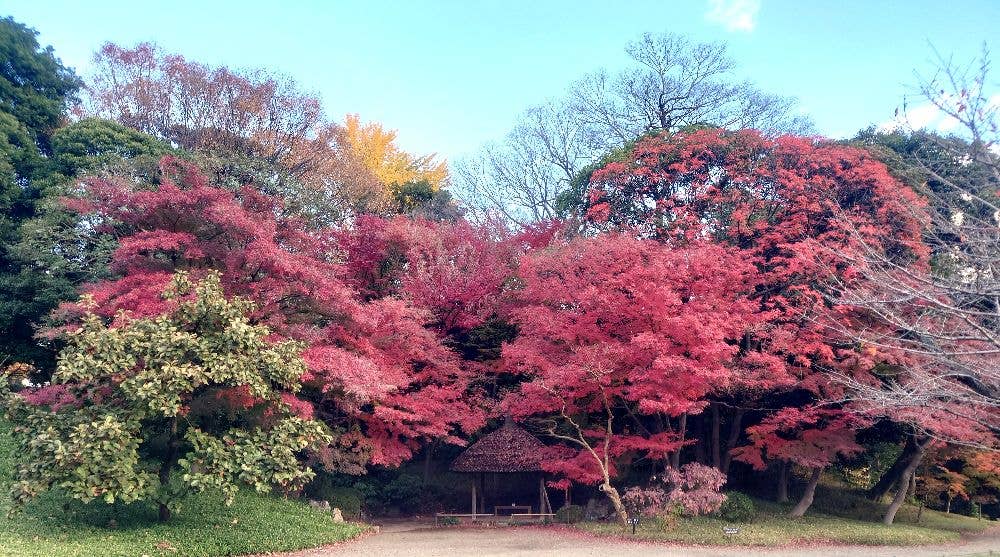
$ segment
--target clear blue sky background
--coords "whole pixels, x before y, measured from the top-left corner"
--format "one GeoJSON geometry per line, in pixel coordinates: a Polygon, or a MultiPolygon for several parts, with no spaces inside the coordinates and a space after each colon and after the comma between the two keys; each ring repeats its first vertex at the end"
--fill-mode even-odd
{"type": "Polygon", "coordinates": [[[86,75],[91,54],[106,40],[128,45],[148,39],[194,60],[238,67],[270,66],[292,76],[304,87],[320,94],[329,115],[338,118],[351,111],[399,130],[400,145],[417,153],[437,152],[451,160],[476,150],[483,142],[501,137],[524,108],[561,94],[572,80],[601,67],[615,69],[625,65],[624,44],[642,32],[679,31],[700,39],[728,41],[741,73],[767,90],[797,97],[823,134],[839,138],[891,117],[913,79],[914,68],[929,68],[931,45],[960,57],[973,57],[984,43],[997,48],[1000,0],[829,0],[739,0],[758,5],[751,29],[732,29],[707,17],[711,1],[464,0],[332,1],[89,1],[3,0],[0,11],[40,31],[43,44],[51,44],[64,62],[86,75]]]}

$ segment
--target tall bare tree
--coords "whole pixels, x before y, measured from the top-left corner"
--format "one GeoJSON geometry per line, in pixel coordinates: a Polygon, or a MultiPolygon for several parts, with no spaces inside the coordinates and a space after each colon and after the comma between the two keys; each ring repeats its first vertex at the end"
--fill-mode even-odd
{"type": "Polygon", "coordinates": [[[949,137],[917,130],[905,134],[912,147],[904,151],[901,168],[917,179],[914,184],[927,200],[927,206],[912,208],[925,224],[924,242],[930,252],[926,265],[868,250],[850,263],[863,280],[849,286],[844,282],[832,298],[835,303],[859,314],[858,327],[837,330],[870,354],[884,354],[893,360],[873,381],[844,376],[837,377],[847,388],[847,397],[854,406],[914,425],[920,437],[995,449],[1000,448],[1000,258],[1000,142],[997,120],[1000,98],[990,77],[989,55],[985,50],[981,58],[968,66],[938,56],[937,72],[929,76],[918,76],[918,93],[925,107],[934,107],[960,131],[949,137]]]}
{"type": "Polygon", "coordinates": [[[583,166],[595,156],[595,152],[583,137],[583,127],[565,105],[552,102],[528,110],[503,142],[489,145],[476,156],[458,162],[454,167],[455,179],[461,184],[460,195],[474,212],[495,214],[514,225],[523,227],[533,223],[557,218],[557,198],[583,166]]]}
{"type": "Polygon", "coordinates": [[[487,145],[482,152],[458,165],[456,178],[467,202],[482,211],[497,213],[520,225],[558,215],[557,195],[566,190],[580,171],[599,157],[634,140],[646,133],[662,130],[672,131],[691,124],[708,124],[731,128],[756,128],[769,134],[811,132],[811,121],[795,111],[795,99],[765,93],[734,75],[735,64],[723,43],[699,43],[677,34],[645,34],[625,48],[634,65],[613,76],[604,70],[593,73],[572,84],[565,97],[527,111],[503,142],[487,145]]]}

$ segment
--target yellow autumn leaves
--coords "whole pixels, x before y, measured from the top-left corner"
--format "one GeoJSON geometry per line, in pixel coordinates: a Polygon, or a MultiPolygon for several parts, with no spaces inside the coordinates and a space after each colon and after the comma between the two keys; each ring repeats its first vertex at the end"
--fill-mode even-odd
{"type": "Polygon", "coordinates": [[[392,190],[404,184],[421,181],[427,181],[435,191],[445,185],[448,175],[447,165],[446,161],[436,159],[436,154],[418,156],[401,150],[396,144],[397,130],[387,129],[377,122],[362,123],[359,114],[348,114],[345,118],[343,129],[348,144],[361,162],[383,185],[392,190]]]}

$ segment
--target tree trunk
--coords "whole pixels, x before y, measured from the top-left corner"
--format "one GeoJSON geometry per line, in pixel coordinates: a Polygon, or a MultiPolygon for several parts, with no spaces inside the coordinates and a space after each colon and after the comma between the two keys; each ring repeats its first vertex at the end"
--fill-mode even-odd
{"type": "Polygon", "coordinates": [[[429,482],[432,465],[433,454],[439,440],[435,440],[435,441],[427,445],[426,450],[423,468],[423,485],[426,486],[429,482]]]}
{"type": "Polygon", "coordinates": [[[611,484],[606,482],[600,486],[600,490],[604,492],[610,500],[615,511],[616,516],[620,525],[624,528],[628,526],[628,516],[618,491],[611,484]]]}
{"type": "Polygon", "coordinates": [[[946,504],[946,514],[950,514],[950,510],[953,498],[952,496],[948,496],[946,504]]]}
{"type": "Polygon", "coordinates": [[[711,463],[714,468],[721,470],[720,435],[720,423],[719,406],[717,402],[710,403],[711,421],[710,440],[711,438],[711,463]]]}
{"type": "Polygon", "coordinates": [[[732,418],[726,445],[726,450],[722,458],[722,466],[721,471],[727,475],[732,461],[732,451],[736,446],[741,432],[742,422],[745,411],[744,409],[737,409],[732,418]]]}
{"type": "Polygon", "coordinates": [[[802,517],[811,505],[814,499],[815,490],[821,475],[822,468],[817,467],[812,469],[812,473],[804,493],[799,501],[789,514],[790,517],[797,518],[802,517]]]}
{"type": "Polygon", "coordinates": [[[709,442],[709,432],[710,426],[708,416],[704,411],[699,416],[697,423],[697,441],[695,444],[695,461],[700,464],[704,465],[708,465],[708,458],[706,453],[707,446],[709,442]]]}
{"type": "Polygon", "coordinates": [[[791,465],[786,461],[780,461],[779,466],[778,488],[777,490],[778,494],[777,501],[780,503],[785,503],[789,502],[788,490],[789,476],[791,465]]]}
{"type": "Polygon", "coordinates": [[[916,523],[920,523],[922,515],[922,513],[925,503],[924,499],[921,499],[919,502],[918,510],[916,518],[916,523]]]}
{"type": "Polygon", "coordinates": [[[905,500],[908,489],[910,478],[914,473],[922,458],[930,438],[922,442],[914,441],[915,451],[899,479],[897,491],[883,518],[883,523],[887,525],[891,525],[897,512],[905,500]]]}
{"type": "MultiPolygon", "coordinates": [[[[166,451],[158,473],[158,477],[161,487],[161,497],[167,497],[168,493],[172,470],[178,459],[177,417],[170,419],[170,427],[168,435],[166,451]]],[[[167,522],[171,517],[171,512],[165,500],[161,500],[158,504],[158,520],[161,522],[167,522]]]]}
{"type": "MultiPolygon", "coordinates": [[[[686,412],[680,415],[678,425],[678,431],[679,441],[683,442],[686,434],[687,418],[688,416],[686,412]]],[[[671,456],[671,467],[675,469],[680,469],[680,459],[682,448],[678,448],[671,456]]]]}
{"type": "Polygon", "coordinates": [[[889,469],[879,479],[873,487],[868,490],[867,497],[874,501],[882,500],[898,482],[902,475],[904,469],[906,468],[916,451],[916,446],[912,437],[909,436],[903,450],[889,469]]]}

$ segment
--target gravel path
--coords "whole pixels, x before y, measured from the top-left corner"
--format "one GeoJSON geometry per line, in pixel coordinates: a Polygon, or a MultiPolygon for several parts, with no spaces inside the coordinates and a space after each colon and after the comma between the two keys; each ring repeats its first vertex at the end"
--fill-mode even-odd
{"type": "Polygon", "coordinates": [[[282,557],[330,557],[353,556],[402,557],[615,557],[619,556],[652,557],[779,557],[805,556],[882,557],[1000,556],[1000,530],[993,529],[989,533],[969,538],[959,543],[943,546],[898,547],[894,546],[801,546],[767,549],[664,545],[623,541],[595,537],[573,530],[554,528],[434,528],[424,524],[406,523],[383,526],[380,532],[352,542],[285,555],[282,557]]]}

